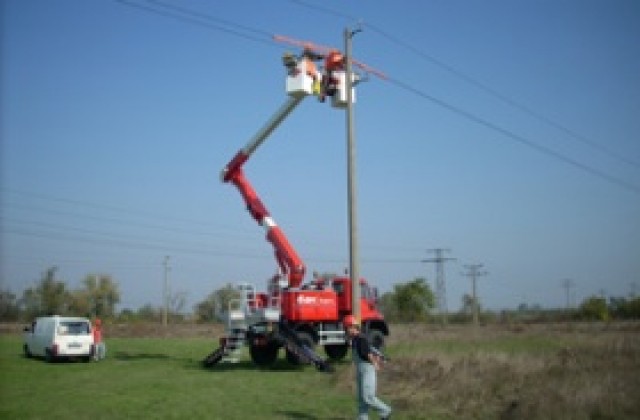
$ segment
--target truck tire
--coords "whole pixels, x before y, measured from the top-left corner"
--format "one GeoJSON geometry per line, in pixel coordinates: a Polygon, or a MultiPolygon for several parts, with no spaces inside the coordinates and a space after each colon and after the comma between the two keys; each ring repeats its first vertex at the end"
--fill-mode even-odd
{"type": "Polygon", "coordinates": [[[49,363],[53,363],[56,360],[54,355],[51,349],[46,348],[48,349],[45,349],[45,361],[49,363]]]}
{"type": "Polygon", "coordinates": [[[349,347],[348,344],[331,344],[324,346],[325,352],[330,359],[334,361],[339,361],[343,359],[346,355],[349,347]]]}
{"type": "Polygon", "coordinates": [[[384,348],[384,336],[383,332],[377,329],[370,329],[366,334],[367,337],[371,346],[375,347],[377,349],[382,351],[384,348]]]}
{"type": "Polygon", "coordinates": [[[257,365],[262,367],[266,367],[272,365],[276,361],[278,353],[278,346],[274,343],[269,343],[265,345],[251,345],[249,350],[252,361],[257,365]]]}
{"type": "MultiPolygon", "coordinates": [[[[299,331],[297,334],[299,342],[303,345],[307,347],[312,351],[315,351],[315,342],[312,335],[310,333],[303,331],[299,331]]],[[[289,363],[293,365],[299,365],[303,363],[296,354],[287,349],[286,352],[286,358],[289,363]]]]}

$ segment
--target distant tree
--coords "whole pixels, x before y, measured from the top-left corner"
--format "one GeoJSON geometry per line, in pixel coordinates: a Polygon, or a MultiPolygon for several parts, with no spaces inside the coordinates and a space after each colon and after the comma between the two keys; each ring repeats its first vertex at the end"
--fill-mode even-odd
{"type": "Polygon", "coordinates": [[[109,275],[92,275],[86,276],[82,283],[84,287],[77,292],[76,297],[80,300],[85,302],[80,302],[88,308],[89,312],[85,315],[100,317],[114,317],[115,305],[120,302],[120,294],[118,286],[109,275]]]}
{"type": "Polygon", "coordinates": [[[0,290],[0,321],[15,321],[19,319],[20,315],[20,309],[16,295],[8,290],[0,290]]]}
{"type": "Polygon", "coordinates": [[[41,301],[40,297],[35,288],[28,288],[23,291],[22,297],[17,301],[22,312],[27,319],[31,319],[41,315],[43,315],[41,311],[41,301]]]}
{"type": "Polygon", "coordinates": [[[228,308],[231,301],[240,297],[239,291],[231,284],[229,283],[211,293],[202,301],[195,305],[194,310],[197,320],[205,322],[212,321],[219,319],[228,308]]]}
{"type": "Polygon", "coordinates": [[[640,297],[621,298],[611,297],[609,303],[609,310],[611,315],[619,319],[640,319],[640,297]]]}
{"type": "Polygon", "coordinates": [[[92,310],[90,300],[88,295],[85,290],[74,290],[69,293],[69,313],[78,316],[92,316],[92,310]]]}
{"type": "Polygon", "coordinates": [[[398,312],[396,304],[394,298],[394,293],[388,292],[381,295],[378,301],[378,306],[380,310],[384,315],[387,321],[394,321],[398,320],[398,312]]]}
{"type": "Polygon", "coordinates": [[[122,309],[118,315],[118,321],[124,322],[128,322],[136,320],[137,316],[135,312],[132,309],[128,308],[124,308],[126,309],[122,309]]]}
{"type": "Polygon", "coordinates": [[[33,288],[29,288],[24,291],[20,303],[24,310],[27,317],[31,318],[44,315],[63,314],[67,314],[70,300],[70,295],[64,282],[55,280],[55,273],[58,267],[51,267],[46,270],[37,286],[33,288]]]}
{"type": "Polygon", "coordinates": [[[630,299],[629,300],[627,304],[627,310],[630,318],[636,319],[640,319],[640,297],[634,297],[630,299]]]}
{"type": "Polygon", "coordinates": [[[422,321],[426,320],[430,310],[435,307],[435,297],[430,287],[424,278],[416,278],[411,281],[394,285],[394,289],[389,296],[383,296],[383,300],[385,305],[385,316],[391,316],[391,320],[402,322],[409,322],[422,321]]]}
{"type": "Polygon", "coordinates": [[[631,318],[628,310],[629,306],[627,299],[623,297],[611,297],[609,301],[609,311],[612,317],[619,319],[626,319],[631,318]]]}
{"type": "Polygon", "coordinates": [[[590,320],[598,320],[605,321],[609,319],[609,313],[607,303],[605,298],[601,297],[592,296],[584,300],[581,304],[578,311],[581,317],[590,320]]]}
{"type": "Polygon", "coordinates": [[[138,309],[136,314],[136,318],[140,320],[148,321],[152,321],[156,322],[161,320],[162,314],[162,308],[155,307],[150,304],[146,304],[138,309]]]}

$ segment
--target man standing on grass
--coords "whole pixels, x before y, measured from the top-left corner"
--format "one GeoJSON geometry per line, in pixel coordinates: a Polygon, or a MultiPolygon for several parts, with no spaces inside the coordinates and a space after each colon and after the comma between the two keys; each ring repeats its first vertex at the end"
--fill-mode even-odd
{"type": "Polygon", "coordinates": [[[389,419],[392,410],[389,406],[376,397],[376,373],[381,367],[382,362],[380,356],[373,351],[366,337],[360,332],[360,326],[352,315],[347,315],[344,320],[343,323],[351,343],[353,361],[356,367],[356,375],[358,399],[358,420],[364,420],[368,419],[368,412],[370,407],[378,411],[381,419],[389,419]]]}

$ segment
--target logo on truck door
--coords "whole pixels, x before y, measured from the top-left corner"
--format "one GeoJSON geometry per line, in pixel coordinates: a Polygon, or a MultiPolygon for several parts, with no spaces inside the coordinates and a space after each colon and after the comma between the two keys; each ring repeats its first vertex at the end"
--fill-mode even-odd
{"type": "Polygon", "coordinates": [[[299,295],[296,300],[297,304],[302,305],[315,305],[326,306],[333,305],[334,303],[333,299],[325,298],[314,296],[307,296],[299,295]]]}

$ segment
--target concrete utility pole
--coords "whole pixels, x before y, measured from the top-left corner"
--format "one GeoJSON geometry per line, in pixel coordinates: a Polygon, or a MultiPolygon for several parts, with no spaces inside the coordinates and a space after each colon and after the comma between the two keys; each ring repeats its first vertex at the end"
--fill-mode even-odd
{"type": "Polygon", "coordinates": [[[564,279],[562,283],[562,287],[565,289],[566,299],[566,310],[569,310],[571,307],[571,290],[574,286],[574,281],[571,279],[564,279]]]}
{"type": "Polygon", "coordinates": [[[350,255],[349,262],[349,268],[350,278],[352,285],[352,312],[358,323],[361,321],[360,303],[359,264],[358,246],[357,223],[357,198],[355,160],[356,158],[356,149],[355,134],[353,118],[353,88],[354,82],[352,76],[352,38],[359,30],[354,31],[346,27],[344,31],[345,53],[345,66],[346,74],[345,83],[347,103],[346,109],[347,147],[348,194],[348,214],[350,255]]]}
{"type": "Polygon", "coordinates": [[[168,273],[170,269],[169,262],[170,256],[165,256],[163,264],[164,268],[164,275],[163,298],[163,312],[162,323],[165,328],[168,324],[168,308],[169,304],[168,281],[168,273]]]}
{"type": "Polygon", "coordinates": [[[468,270],[463,275],[471,278],[472,282],[472,289],[473,311],[473,321],[476,326],[479,322],[479,308],[477,296],[477,288],[476,286],[477,278],[488,274],[488,272],[480,269],[485,265],[481,264],[469,264],[464,266],[468,270]]]}
{"type": "Polygon", "coordinates": [[[448,312],[446,298],[446,289],[444,267],[444,263],[448,261],[455,261],[455,258],[449,258],[442,256],[446,252],[451,252],[450,249],[436,248],[427,250],[427,252],[435,253],[435,257],[433,258],[421,260],[424,263],[435,263],[436,271],[436,302],[441,321],[443,325],[447,325],[447,314],[448,312]]]}

